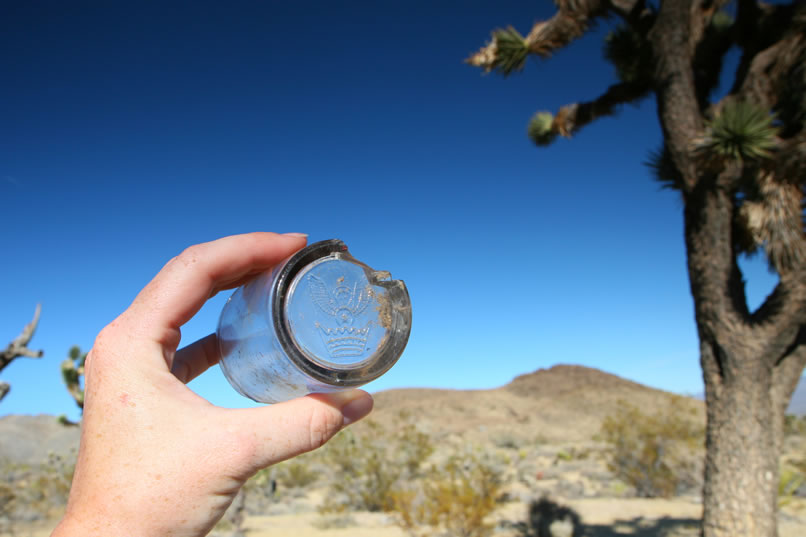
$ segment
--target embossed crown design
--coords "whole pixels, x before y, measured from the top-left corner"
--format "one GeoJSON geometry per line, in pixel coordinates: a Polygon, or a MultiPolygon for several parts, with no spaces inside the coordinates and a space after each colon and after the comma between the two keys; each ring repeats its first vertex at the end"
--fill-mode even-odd
{"type": "Polygon", "coordinates": [[[327,326],[318,322],[315,323],[324,344],[332,357],[341,357],[360,356],[364,353],[371,325],[371,320],[363,327],[354,326],[355,318],[365,310],[371,301],[372,290],[365,286],[359,289],[357,283],[348,286],[343,276],[337,279],[336,284],[332,291],[322,279],[309,274],[308,279],[311,296],[313,301],[324,313],[333,318],[335,324],[327,326]]]}

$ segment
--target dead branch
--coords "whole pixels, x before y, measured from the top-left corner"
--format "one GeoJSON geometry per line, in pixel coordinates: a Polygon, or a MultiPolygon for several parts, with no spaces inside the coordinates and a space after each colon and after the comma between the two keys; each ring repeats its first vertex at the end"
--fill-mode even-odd
{"type": "MultiPolygon", "coordinates": [[[[7,348],[0,353],[0,372],[15,359],[20,357],[33,358],[40,358],[44,354],[42,350],[33,350],[27,347],[34,334],[37,327],[41,311],[41,304],[37,304],[33,319],[26,325],[18,336],[8,344],[7,348]]],[[[10,386],[6,383],[0,383],[0,401],[8,393],[10,386]]]]}

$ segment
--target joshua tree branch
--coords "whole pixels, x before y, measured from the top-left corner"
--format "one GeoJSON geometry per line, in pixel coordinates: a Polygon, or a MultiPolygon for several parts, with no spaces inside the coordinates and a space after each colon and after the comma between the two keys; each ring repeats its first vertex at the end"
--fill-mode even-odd
{"type": "Polygon", "coordinates": [[[471,65],[482,68],[486,72],[497,70],[505,75],[522,68],[526,55],[531,54],[546,58],[556,50],[564,47],[583,34],[596,19],[605,16],[611,10],[630,20],[637,6],[643,5],[642,0],[556,0],[559,9],[555,15],[549,19],[535,23],[528,35],[524,38],[512,29],[495,31],[490,42],[466,60],[471,65]],[[510,38],[520,42],[514,48],[505,46],[501,34],[508,34],[510,38]],[[513,55],[519,56],[519,60],[512,62],[507,56],[513,55]]]}
{"type": "Polygon", "coordinates": [[[689,23],[688,38],[688,51],[690,55],[694,54],[704,36],[714,14],[718,12],[724,5],[728,4],[730,0],[694,0],[690,2],[688,25],[689,23]]]}
{"type": "Polygon", "coordinates": [[[660,119],[671,158],[682,175],[684,191],[692,191],[698,179],[697,168],[690,154],[690,140],[694,139],[701,130],[703,125],[696,94],[692,64],[693,49],[689,45],[690,41],[689,22],[691,17],[692,5],[691,0],[665,0],[661,5],[655,24],[649,34],[655,56],[656,66],[654,77],[660,119]]]}
{"type": "Polygon", "coordinates": [[[806,131],[803,131],[790,138],[780,141],[775,157],[775,168],[774,172],[777,179],[781,182],[795,184],[801,183],[802,187],[806,187],[806,131]]]}
{"type": "Polygon", "coordinates": [[[781,80],[801,59],[806,42],[803,32],[793,30],[785,34],[782,39],[754,55],[743,77],[738,93],[744,100],[751,100],[766,108],[773,108],[777,103],[778,96],[776,95],[775,88],[780,87],[781,80]]]}
{"type": "Polygon", "coordinates": [[[763,349],[777,359],[787,355],[787,342],[799,337],[802,341],[806,325],[806,264],[802,263],[795,270],[782,272],[780,276],[780,281],[774,290],[753,316],[755,326],[759,339],[765,347],[776,345],[780,347],[775,349],[769,348],[763,349]]]}
{"type": "Polygon", "coordinates": [[[735,189],[729,186],[741,177],[741,164],[731,163],[717,175],[705,175],[697,181],[690,192],[685,193],[685,231],[690,285],[694,297],[697,322],[702,335],[706,330],[708,339],[716,345],[713,357],[724,364],[720,348],[737,340],[747,331],[750,320],[741,272],[736,261],[736,247],[731,235],[732,223],[735,218],[735,205],[732,193],[735,189]],[[713,233],[716,228],[721,233],[713,233]]]}
{"type": "MultiPolygon", "coordinates": [[[[753,321],[757,325],[762,337],[767,336],[771,341],[791,339],[797,332],[802,345],[806,345],[806,253],[806,223],[803,210],[806,199],[806,183],[803,178],[804,169],[803,164],[806,153],[806,135],[802,132],[796,136],[781,142],[776,157],[776,164],[772,175],[775,195],[769,193],[766,197],[775,208],[764,212],[778,217],[770,224],[777,232],[776,240],[768,240],[767,248],[777,247],[785,261],[774,264],[781,280],[776,287],[753,316],[753,321]]],[[[788,351],[780,349],[778,354],[785,355],[788,351]]]]}
{"type": "MultiPolygon", "coordinates": [[[[788,406],[806,365],[806,327],[803,327],[794,343],[775,365],[773,369],[772,388],[772,394],[773,404],[779,416],[785,415],[788,406]]],[[[777,443],[782,446],[783,438],[783,428],[774,428],[777,443]]]]}
{"type": "Polygon", "coordinates": [[[548,57],[555,50],[566,46],[575,39],[583,35],[593,21],[597,18],[605,15],[609,6],[609,2],[596,0],[588,0],[579,3],[567,1],[558,2],[559,10],[551,19],[536,23],[526,37],[526,41],[530,52],[542,57],[548,57]]]}
{"type": "Polygon", "coordinates": [[[801,3],[773,6],[755,4],[749,1],[739,4],[739,16],[736,23],[736,32],[737,40],[743,50],[734,85],[731,93],[738,94],[745,99],[753,99],[763,106],[771,108],[776,104],[776,96],[773,88],[780,87],[781,78],[797,63],[804,48],[804,25],[806,25],[806,5],[801,3]],[[767,31],[770,27],[783,28],[774,32],[767,31]],[[748,6],[742,10],[744,3],[748,6]]]}
{"type": "Polygon", "coordinates": [[[37,327],[41,311],[41,305],[37,304],[32,321],[25,326],[22,331],[0,354],[0,371],[10,364],[13,360],[19,357],[40,358],[43,354],[43,350],[35,351],[26,347],[32,338],[37,327]]]}
{"type": "MultiPolygon", "coordinates": [[[[43,350],[35,351],[26,347],[32,338],[37,327],[41,311],[41,305],[37,304],[32,321],[25,326],[20,334],[15,339],[10,342],[5,350],[0,351],[0,372],[15,359],[21,357],[40,358],[43,354],[43,350]]],[[[10,385],[6,382],[0,382],[0,401],[4,398],[10,390],[10,385]]]]}
{"type": "Polygon", "coordinates": [[[640,83],[619,83],[610,86],[607,91],[594,100],[581,103],[572,103],[561,108],[551,123],[550,132],[566,137],[570,137],[583,127],[602,117],[613,115],[616,111],[618,106],[636,101],[646,96],[652,88],[640,83]]]}

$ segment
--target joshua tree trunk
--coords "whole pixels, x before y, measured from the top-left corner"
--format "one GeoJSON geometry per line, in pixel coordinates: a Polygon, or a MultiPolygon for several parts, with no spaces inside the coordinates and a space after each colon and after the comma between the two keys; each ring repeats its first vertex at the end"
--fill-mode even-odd
{"type": "Polygon", "coordinates": [[[712,347],[703,343],[702,362],[706,369],[707,427],[707,451],[705,464],[704,517],[704,535],[711,537],[745,536],[774,537],[776,533],[776,519],[779,447],[769,432],[769,425],[778,419],[773,410],[770,387],[771,371],[752,362],[746,362],[729,375],[722,377],[712,347]]]}
{"type": "MultiPolygon", "coordinates": [[[[779,460],[782,446],[784,409],[780,404],[788,401],[799,374],[778,374],[753,356],[722,356],[738,365],[728,367],[730,373],[721,373],[716,350],[705,342],[702,346],[702,361],[706,382],[707,415],[708,419],[703,531],[707,537],[731,537],[739,535],[770,537],[777,535],[776,518],[779,476],[779,460]],[[770,434],[771,425],[775,434],[770,434]]],[[[788,362],[803,364],[806,353],[801,350],[798,354],[785,357],[788,362]]]]}
{"type": "Polygon", "coordinates": [[[803,297],[804,283],[785,273],[777,291],[769,299],[767,305],[751,316],[747,309],[742,279],[737,264],[730,229],[734,214],[733,194],[726,188],[708,188],[688,195],[686,214],[686,236],[690,275],[700,339],[701,361],[706,389],[707,416],[703,535],[707,537],[731,537],[740,536],[773,537],[777,535],[776,519],[780,456],[783,442],[783,420],[786,408],[806,362],[803,328],[796,323],[774,320],[795,306],[783,302],[784,298],[803,297]]]}

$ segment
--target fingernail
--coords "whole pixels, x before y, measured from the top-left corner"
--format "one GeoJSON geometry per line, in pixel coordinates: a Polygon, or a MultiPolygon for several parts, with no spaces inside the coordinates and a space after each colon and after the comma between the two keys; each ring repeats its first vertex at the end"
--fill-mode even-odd
{"type": "Polygon", "coordinates": [[[341,408],[341,410],[343,417],[343,425],[346,426],[358,421],[368,415],[373,408],[374,402],[371,396],[364,392],[358,392],[359,396],[353,399],[341,408]]]}
{"type": "Polygon", "coordinates": [[[283,235],[285,236],[292,237],[307,238],[308,236],[308,234],[304,233],[284,233],[283,235]]]}

